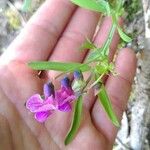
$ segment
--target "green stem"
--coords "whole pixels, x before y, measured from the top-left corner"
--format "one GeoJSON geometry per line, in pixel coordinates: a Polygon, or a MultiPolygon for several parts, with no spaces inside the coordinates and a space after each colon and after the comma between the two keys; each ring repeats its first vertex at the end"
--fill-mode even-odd
{"type": "Polygon", "coordinates": [[[103,54],[108,56],[109,52],[109,48],[113,38],[115,32],[116,26],[116,24],[113,24],[110,31],[107,39],[105,43],[102,48],[102,52],[103,54]]]}
{"type": "Polygon", "coordinates": [[[89,89],[96,85],[97,83],[101,81],[102,77],[106,74],[104,72],[103,75],[102,73],[98,79],[97,77],[97,79],[92,85],[91,84],[89,89]]]}

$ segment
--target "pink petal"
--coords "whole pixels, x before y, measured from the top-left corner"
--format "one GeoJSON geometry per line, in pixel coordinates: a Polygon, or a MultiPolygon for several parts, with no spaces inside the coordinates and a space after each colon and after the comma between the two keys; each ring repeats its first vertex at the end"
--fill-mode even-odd
{"type": "Polygon", "coordinates": [[[53,96],[49,97],[45,100],[42,100],[40,96],[41,95],[35,94],[37,95],[34,95],[27,101],[26,106],[31,112],[44,112],[49,110],[53,110],[57,108],[56,107],[54,103],[54,99],[53,96]]]}
{"type": "Polygon", "coordinates": [[[42,106],[35,110],[37,111],[34,112],[44,112],[49,110],[53,110],[57,109],[57,104],[55,104],[55,101],[52,95],[51,97],[49,97],[45,100],[43,102],[42,106]]]}
{"type": "Polygon", "coordinates": [[[70,101],[75,99],[75,97],[72,93],[72,95],[68,95],[66,91],[62,92],[58,91],[55,93],[55,98],[58,103],[61,104],[68,101],[69,100],[70,101]]]}
{"type": "Polygon", "coordinates": [[[72,95],[73,94],[73,90],[71,88],[61,87],[61,92],[66,92],[68,96],[69,95],[72,95]]]}
{"type": "Polygon", "coordinates": [[[66,103],[58,107],[60,108],[57,108],[61,111],[62,111],[66,112],[71,111],[71,106],[69,102],[66,102],[66,103]]]}
{"type": "Polygon", "coordinates": [[[69,96],[63,101],[65,102],[69,102],[69,103],[73,101],[74,100],[76,100],[76,96],[72,95],[70,96],[69,96]]]}
{"type": "Polygon", "coordinates": [[[31,112],[35,112],[37,109],[43,105],[43,100],[42,100],[40,95],[38,94],[36,94],[34,95],[28,99],[28,101],[26,103],[26,108],[30,110],[31,112]]]}
{"type": "Polygon", "coordinates": [[[44,105],[40,107],[33,112],[41,112],[50,110],[54,110],[58,108],[52,104],[42,104],[44,105]]]}
{"type": "Polygon", "coordinates": [[[37,121],[42,123],[46,121],[46,119],[53,113],[51,111],[47,111],[45,112],[39,112],[35,113],[35,115],[34,116],[37,121]]]}

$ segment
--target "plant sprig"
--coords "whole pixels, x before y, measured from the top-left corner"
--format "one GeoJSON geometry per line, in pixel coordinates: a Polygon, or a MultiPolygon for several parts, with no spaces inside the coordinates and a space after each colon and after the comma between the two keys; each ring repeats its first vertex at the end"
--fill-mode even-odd
{"type": "MultiPolygon", "coordinates": [[[[86,71],[91,72],[92,76],[96,78],[95,79],[94,81],[91,85],[85,84],[84,89],[87,88],[93,88],[95,85],[100,84],[99,90],[97,94],[99,100],[104,109],[107,114],[108,117],[114,125],[118,127],[119,126],[119,122],[112,107],[111,102],[108,95],[104,85],[103,82],[102,78],[110,73],[115,74],[114,65],[113,63],[109,61],[108,55],[110,50],[110,45],[112,41],[115,31],[119,31],[118,32],[122,40],[126,42],[130,42],[132,39],[125,34],[122,29],[118,23],[118,21],[120,17],[123,13],[124,12],[122,0],[113,1],[109,0],[108,1],[102,0],[71,0],[71,2],[72,2],[80,7],[101,13],[106,16],[110,16],[112,19],[112,26],[109,32],[107,39],[104,44],[100,47],[95,46],[90,40],[87,40],[81,47],[82,50],[87,49],[91,50],[89,55],[85,63],[80,64],[80,63],[50,62],[31,62],[30,61],[29,66],[36,70],[51,70],[60,71],[64,73],[71,73],[76,70],[81,70],[82,72],[86,71]],[[93,63],[94,61],[94,65],[93,67],[93,63]]],[[[81,118],[82,112],[82,95],[80,95],[77,100],[74,109],[74,113],[72,121],[71,127],[66,137],[65,141],[65,145],[69,144],[72,141],[76,134],[80,125],[81,118]]],[[[26,6],[26,7],[30,7],[28,5],[30,1],[31,0],[25,0],[26,6]]]]}

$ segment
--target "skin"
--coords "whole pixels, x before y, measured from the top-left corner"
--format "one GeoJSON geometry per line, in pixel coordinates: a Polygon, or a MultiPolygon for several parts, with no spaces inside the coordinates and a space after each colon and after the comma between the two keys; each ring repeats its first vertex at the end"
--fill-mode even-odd
{"type": "MultiPolygon", "coordinates": [[[[105,18],[102,23],[101,27],[96,35],[93,37],[94,32],[99,19],[99,15],[95,13],[79,8],[69,2],[69,0],[47,0],[31,19],[21,33],[12,43],[8,48],[8,50],[0,57],[0,137],[0,149],[7,149],[24,150],[29,149],[36,150],[40,149],[47,150],[51,149],[55,150],[59,149],[84,150],[84,149],[88,150],[92,149],[97,150],[108,150],[112,148],[117,132],[117,128],[113,125],[111,123],[95,98],[92,91],[89,92],[89,95],[84,97],[84,108],[81,126],[73,142],[66,146],[63,144],[65,137],[70,125],[71,113],[64,113],[56,112],[43,124],[38,123],[33,117],[33,114],[26,109],[24,105],[27,99],[35,93],[42,93],[42,89],[43,83],[47,81],[47,79],[53,79],[57,73],[51,71],[42,73],[41,78],[38,77],[38,73],[27,66],[27,63],[34,60],[41,60],[82,62],[88,53],[86,51],[82,52],[77,50],[87,37],[94,40],[94,43],[100,47],[106,39],[111,25],[111,18],[105,18]]],[[[121,120],[122,114],[125,109],[131,88],[131,84],[135,75],[136,63],[136,58],[134,52],[127,48],[120,51],[116,60],[116,70],[119,74],[118,76],[114,77],[110,75],[105,82],[107,90],[112,102],[113,107],[120,121],[121,120]]],[[[111,46],[110,59],[112,59],[118,44],[119,40],[117,33],[115,33],[111,46]]],[[[57,81],[54,85],[58,86],[57,81]]],[[[86,79],[87,74],[85,74],[86,79]]]]}

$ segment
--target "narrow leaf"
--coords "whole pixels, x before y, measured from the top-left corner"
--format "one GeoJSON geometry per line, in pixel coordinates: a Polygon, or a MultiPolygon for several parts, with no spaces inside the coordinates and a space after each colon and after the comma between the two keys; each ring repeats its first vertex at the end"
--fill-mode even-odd
{"type": "Polygon", "coordinates": [[[105,85],[102,85],[98,95],[99,100],[101,103],[109,118],[115,126],[119,127],[120,125],[116,116],[113,110],[111,103],[109,99],[109,97],[104,86],[105,85]]]}
{"type": "Polygon", "coordinates": [[[110,11],[109,5],[108,2],[107,2],[104,0],[71,0],[73,3],[77,5],[86,9],[88,9],[94,11],[106,13],[109,13],[110,11]]]}
{"type": "Polygon", "coordinates": [[[102,53],[103,55],[107,55],[108,57],[110,45],[112,41],[115,31],[116,27],[116,24],[113,24],[110,30],[108,37],[106,41],[101,49],[102,49],[102,53]]]}
{"type": "Polygon", "coordinates": [[[118,31],[119,34],[122,39],[123,40],[128,43],[129,42],[133,41],[132,40],[128,35],[124,33],[122,29],[119,27],[117,27],[118,31]]]}
{"type": "Polygon", "coordinates": [[[96,47],[88,38],[85,43],[83,43],[80,49],[80,50],[91,49],[95,49],[96,47]]]}
{"type": "Polygon", "coordinates": [[[75,136],[80,126],[81,119],[82,109],[83,102],[82,101],[82,96],[80,96],[76,102],[74,108],[73,118],[72,122],[71,127],[66,137],[65,141],[65,145],[69,144],[73,139],[75,136]]]}
{"type": "Polygon", "coordinates": [[[96,0],[98,4],[98,5],[102,5],[105,6],[106,12],[105,12],[109,17],[111,13],[111,8],[108,1],[107,3],[106,0],[96,0]]]}
{"type": "Polygon", "coordinates": [[[23,11],[29,11],[31,7],[31,4],[32,0],[24,0],[24,2],[22,8],[23,11]]]}
{"type": "Polygon", "coordinates": [[[31,62],[28,64],[32,69],[39,70],[50,70],[61,71],[65,72],[63,71],[73,71],[78,69],[82,71],[83,73],[83,71],[87,71],[90,70],[90,66],[86,65],[88,64],[74,63],[68,63],[54,62],[42,61],[44,62],[40,61],[42,62],[38,61],[40,62],[31,62]]]}

